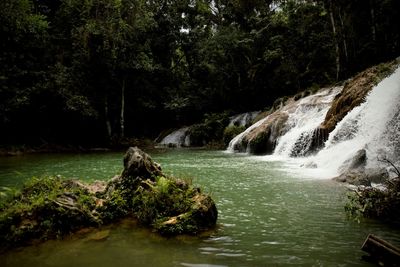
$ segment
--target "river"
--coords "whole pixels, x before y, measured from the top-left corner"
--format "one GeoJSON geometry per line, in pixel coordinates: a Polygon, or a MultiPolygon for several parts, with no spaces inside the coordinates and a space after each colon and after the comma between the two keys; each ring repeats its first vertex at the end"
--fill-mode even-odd
{"type": "MultiPolygon", "coordinates": [[[[398,229],[372,220],[363,220],[359,222],[347,217],[343,207],[347,200],[347,187],[330,180],[305,177],[294,171],[285,162],[264,160],[239,154],[231,154],[221,151],[195,150],[178,149],[150,151],[151,156],[162,165],[165,173],[193,180],[194,184],[201,187],[215,199],[219,211],[218,228],[199,237],[189,237],[163,238],[146,229],[125,221],[107,228],[111,233],[105,241],[91,241],[87,238],[74,236],[19,249],[0,255],[1,267],[14,266],[97,266],[188,266],[193,267],[248,266],[371,266],[360,259],[363,253],[359,249],[368,234],[373,233],[390,241],[400,243],[400,233],[398,229]]],[[[99,179],[107,179],[122,171],[122,153],[98,153],[94,154],[70,154],[30,155],[18,157],[0,158],[0,187],[20,186],[23,181],[31,176],[58,175],[77,178],[88,181],[99,179]]]]}

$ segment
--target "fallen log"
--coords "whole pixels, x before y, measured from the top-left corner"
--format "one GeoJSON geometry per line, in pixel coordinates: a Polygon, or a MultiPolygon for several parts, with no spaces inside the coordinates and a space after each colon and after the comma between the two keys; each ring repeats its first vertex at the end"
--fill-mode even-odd
{"type": "Polygon", "coordinates": [[[369,260],[372,261],[381,266],[391,266],[400,267],[400,249],[392,244],[370,233],[363,244],[361,249],[369,254],[369,260]]]}

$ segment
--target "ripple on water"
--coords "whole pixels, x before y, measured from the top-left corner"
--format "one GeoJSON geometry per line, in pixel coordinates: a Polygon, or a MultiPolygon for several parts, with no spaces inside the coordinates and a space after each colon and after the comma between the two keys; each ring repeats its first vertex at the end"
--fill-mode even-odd
{"type": "Polygon", "coordinates": [[[185,263],[181,263],[180,265],[187,267],[227,267],[227,265],[223,265],[207,264],[201,264],[185,263]]]}

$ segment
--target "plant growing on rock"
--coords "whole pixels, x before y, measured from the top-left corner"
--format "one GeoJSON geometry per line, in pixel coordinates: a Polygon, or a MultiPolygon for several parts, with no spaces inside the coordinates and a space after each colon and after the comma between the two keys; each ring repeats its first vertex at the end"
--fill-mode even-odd
{"type": "Polygon", "coordinates": [[[352,215],[357,217],[357,218],[361,217],[374,218],[385,220],[400,222],[400,179],[396,178],[391,180],[387,182],[387,190],[382,190],[375,188],[369,187],[361,190],[359,189],[349,196],[350,202],[346,204],[345,209],[352,215]]]}
{"type": "Polygon", "coordinates": [[[384,159],[378,159],[389,164],[394,168],[394,172],[397,174],[396,178],[386,181],[386,189],[381,189],[369,187],[361,188],[357,189],[354,194],[349,195],[350,202],[346,204],[345,209],[352,215],[358,217],[365,217],[400,222],[400,174],[399,170],[392,162],[385,158],[384,159]]]}
{"type": "Polygon", "coordinates": [[[159,165],[152,160],[150,156],[136,148],[129,148],[124,158],[124,169],[121,175],[115,177],[107,183],[98,181],[89,185],[76,180],[64,180],[58,177],[33,178],[25,183],[21,191],[16,194],[5,202],[0,203],[0,248],[6,248],[26,244],[36,239],[43,240],[59,238],[85,227],[104,225],[128,216],[135,216],[142,224],[150,226],[163,235],[188,234],[195,234],[216,224],[217,216],[217,210],[214,202],[208,195],[201,193],[199,189],[182,180],[168,177],[163,174],[159,165]]]}

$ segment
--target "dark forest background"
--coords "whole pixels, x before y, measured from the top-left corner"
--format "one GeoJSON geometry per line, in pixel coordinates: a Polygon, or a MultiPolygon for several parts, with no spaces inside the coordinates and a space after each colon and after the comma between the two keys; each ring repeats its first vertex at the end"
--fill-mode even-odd
{"type": "Polygon", "coordinates": [[[164,129],[200,121],[206,114],[227,111],[234,113],[261,109],[270,105],[279,97],[341,81],[372,65],[400,56],[400,0],[322,0],[316,1],[202,0],[0,0],[0,136],[2,144],[39,144],[46,142],[95,145],[107,143],[113,137],[137,136],[153,138],[164,129]]]}

